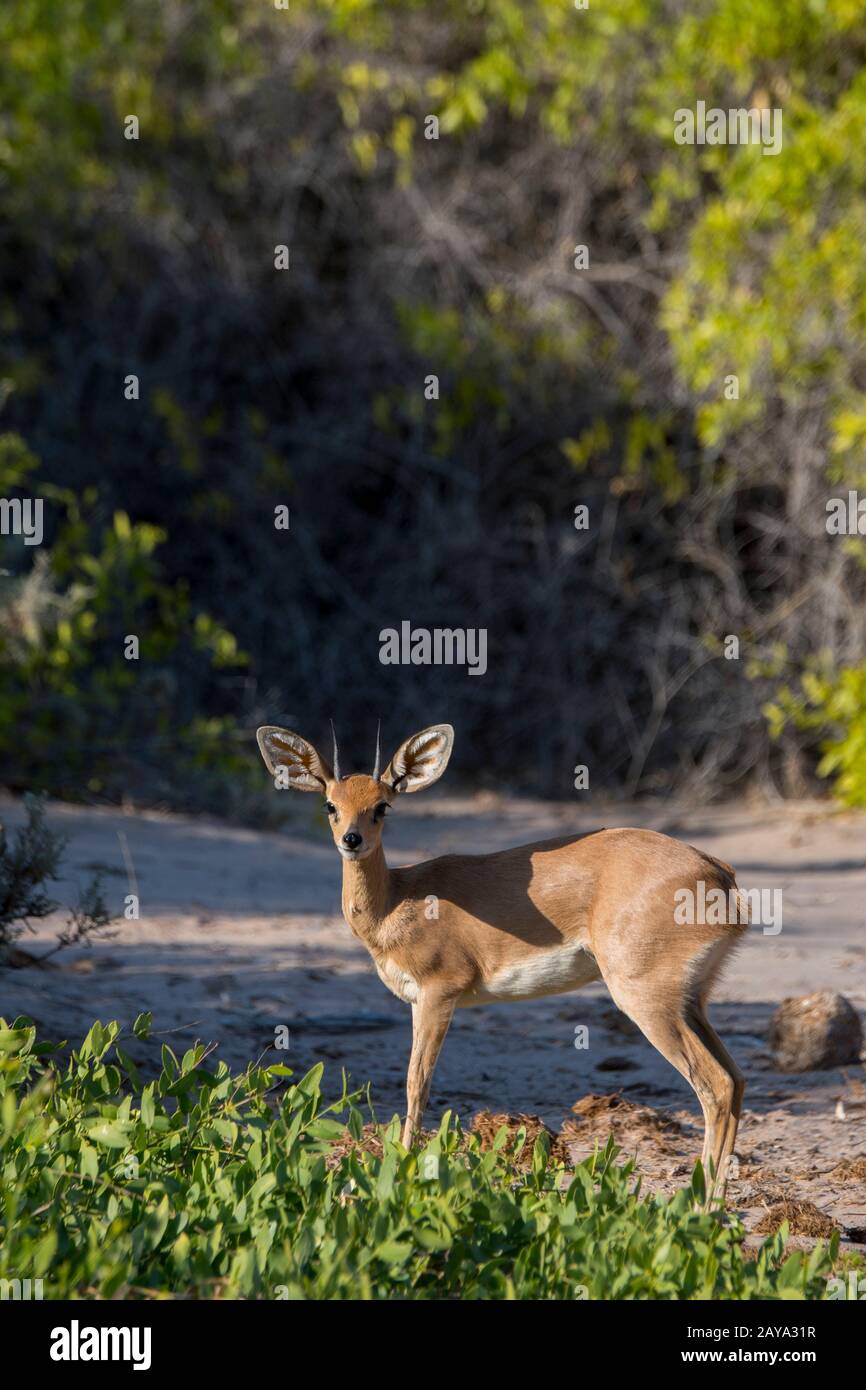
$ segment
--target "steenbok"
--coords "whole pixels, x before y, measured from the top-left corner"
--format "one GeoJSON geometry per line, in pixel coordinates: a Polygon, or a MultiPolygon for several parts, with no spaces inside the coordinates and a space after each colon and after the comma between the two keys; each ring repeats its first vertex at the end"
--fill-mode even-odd
{"type": "Polygon", "coordinates": [[[343,865],[342,909],[348,926],[369,950],[383,983],[412,1008],[413,1030],[403,1142],[408,1148],[420,1126],[436,1062],[455,1008],[559,994],[602,979],[616,1004],[693,1087],[706,1121],[702,1163],[722,1191],[736,1136],[744,1086],[742,1075],[705,1016],[706,1002],[722,965],[744,931],[740,919],[731,924],[676,925],[674,914],[677,891],[737,893],[733,868],[666,835],[639,829],[613,829],[557,838],[484,855],[448,855],[406,868],[388,869],[381,840],[386,814],[398,796],[428,787],[444,773],[454,744],[451,725],[434,725],[406,739],[380,774],[378,742],[373,774],[340,774],[336,738],[330,765],[302,736],[282,728],[264,725],[256,734],[268,771],[289,788],[322,794],[343,865]]]}

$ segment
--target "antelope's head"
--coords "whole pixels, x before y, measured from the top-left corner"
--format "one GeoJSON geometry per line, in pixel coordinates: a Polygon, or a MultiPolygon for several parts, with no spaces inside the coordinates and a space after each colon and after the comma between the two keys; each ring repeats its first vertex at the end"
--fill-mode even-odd
{"type": "Polygon", "coordinates": [[[381,774],[378,735],[373,773],[341,776],[336,739],[334,735],[332,761],[326,761],[313,745],[296,733],[276,726],[263,726],[257,730],[257,741],[265,763],[277,786],[318,793],[323,796],[335,843],[344,860],[360,860],[372,853],[380,844],[384,821],[397,796],[420,790],[432,784],[445,772],[452,750],[454,734],[452,726],[444,724],[429,727],[404,741],[381,774]]]}

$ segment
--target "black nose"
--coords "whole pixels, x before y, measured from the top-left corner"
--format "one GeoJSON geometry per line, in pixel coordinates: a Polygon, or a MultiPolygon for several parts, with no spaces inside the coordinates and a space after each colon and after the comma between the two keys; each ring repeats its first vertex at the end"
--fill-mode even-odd
{"type": "Polygon", "coordinates": [[[351,850],[356,849],[362,842],[362,837],[359,833],[350,831],[343,835],[342,841],[345,846],[351,850]]]}

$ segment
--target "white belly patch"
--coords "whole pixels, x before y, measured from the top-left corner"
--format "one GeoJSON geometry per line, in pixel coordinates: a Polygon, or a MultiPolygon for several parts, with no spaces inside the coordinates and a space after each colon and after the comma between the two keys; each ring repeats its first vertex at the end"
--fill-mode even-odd
{"type": "Polygon", "coordinates": [[[496,1000],[512,1000],[527,999],[565,992],[602,978],[595,957],[580,943],[569,942],[557,946],[537,949],[519,961],[499,969],[476,990],[463,996],[459,1003],[466,1005],[496,1000]]]}
{"type": "Polygon", "coordinates": [[[403,1001],[411,1004],[417,1002],[419,990],[417,982],[411,975],[397,967],[392,960],[385,960],[381,962],[376,961],[377,972],[380,978],[393,994],[403,1001]]]}

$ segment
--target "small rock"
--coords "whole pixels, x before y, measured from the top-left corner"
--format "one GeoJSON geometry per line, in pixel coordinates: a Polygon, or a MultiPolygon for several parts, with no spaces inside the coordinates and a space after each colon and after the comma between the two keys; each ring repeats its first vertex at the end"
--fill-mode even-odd
{"type": "Polygon", "coordinates": [[[789,1072],[803,1072],[825,1069],[858,1062],[863,1044],[863,1032],[857,1011],[844,996],[830,991],[820,991],[806,996],[785,999],[776,1011],[770,1023],[769,1039],[778,1069],[789,1072]]]}

